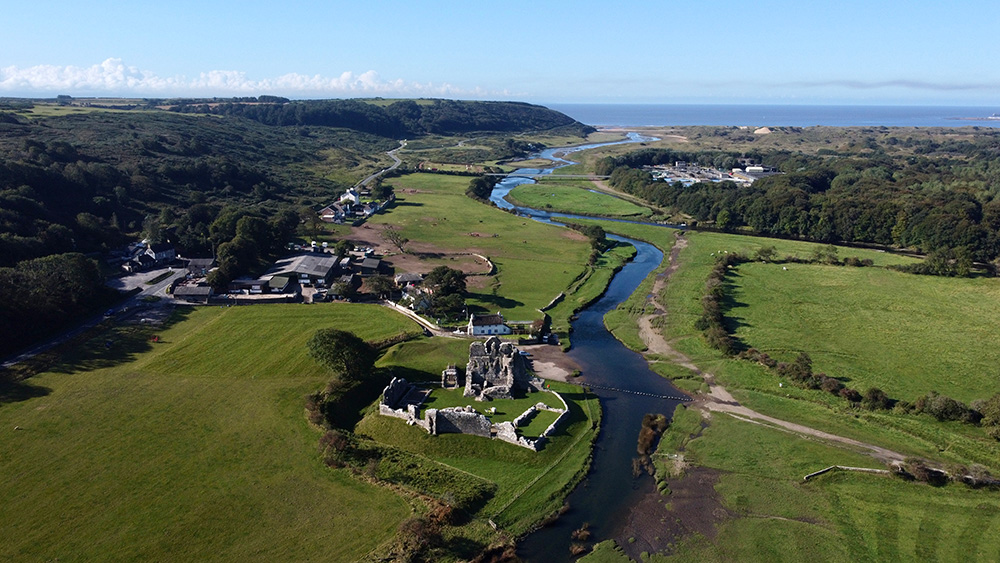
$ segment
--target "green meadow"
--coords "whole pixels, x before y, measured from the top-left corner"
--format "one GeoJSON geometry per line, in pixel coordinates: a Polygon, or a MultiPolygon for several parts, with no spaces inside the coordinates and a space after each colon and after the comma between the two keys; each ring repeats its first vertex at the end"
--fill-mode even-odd
{"type": "Polygon", "coordinates": [[[933,389],[965,402],[988,398],[1000,390],[997,367],[1000,363],[996,319],[1000,317],[1000,282],[994,278],[956,279],[912,275],[879,268],[855,268],[814,265],[780,265],[755,263],[740,265],[732,294],[737,304],[729,315],[740,325],[735,334],[745,343],[779,358],[791,361],[801,350],[811,355],[814,370],[845,380],[848,385],[863,390],[875,385],[895,398],[911,401],[933,389]]]}
{"type": "MultiPolygon", "coordinates": [[[[803,475],[834,464],[881,468],[871,457],[716,413],[704,424],[693,411],[678,410],[655,458],[659,479],[682,475],[686,465],[716,470],[719,481],[711,488],[724,508],[711,534],[686,536],[671,546],[670,555],[650,554],[648,561],[737,561],[975,560],[996,558],[1000,552],[1000,502],[994,492],[952,484],[939,488],[885,477],[837,471],[803,484],[803,475]],[[679,454],[685,461],[679,470],[673,457],[679,454]]],[[[881,266],[912,262],[912,258],[871,250],[839,248],[838,255],[872,259],[876,267],[860,268],[799,264],[742,263],[728,279],[731,298],[728,314],[741,341],[785,360],[804,350],[814,358],[814,371],[824,371],[860,389],[877,384],[896,398],[910,400],[933,389],[967,402],[997,392],[988,365],[995,365],[995,340],[987,320],[996,316],[998,282],[988,278],[950,279],[901,274],[881,266]]],[[[997,472],[1000,447],[979,428],[954,422],[940,422],[927,415],[908,415],[855,409],[828,393],[797,388],[757,364],[724,358],[708,346],[693,326],[700,313],[706,277],[719,252],[752,253],[762,246],[775,246],[779,256],[809,257],[818,244],[703,232],[687,232],[679,268],[658,298],[669,312],[656,323],[674,347],[712,374],[743,404],[766,414],[894,449],[944,465],[979,463],[997,472]]],[[[643,345],[633,327],[637,317],[652,310],[645,298],[660,267],[621,308],[606,315],[605,322],[626,345],[641,350],[643,345]]],[[[604,223],[606,230],[649,241],[669,252],[672,233],[660,228],[604,223]]],[[[696,392],[701,385],[685,369],[651,357],[653,368],[696,392]]],[[[605,543],[592,560],[618,560],[621,554],[605,543]]],[[[664,503],[671,503],[666,479],[664,503]]]]}
{"type": "Polygon", "coordinates": [[[648,208],[640,206],[620,198],[592,191],[594,185],[588,181],[561,180],[563,181],[544,181],[538,184],[523,184],[514,188],[506,198],[516,205],[576,214],[641,219],[652,214],[648,208]]]}
{"type": "Polygon", "coordinates": [[[372,217],[368,223],[373,226],[389,224],[397,226],[407,239],[420,242],[424,252],[476,252],[486,255],[497,265],[498,271],[487,287],[471,287],[467,303],[479,312],[500,310],[508,320],[532,320],[542,316],[538,309],[546,305],[584,272],[590,250],[590,244],[579,234],[564,228],[542,224],[504,212],[476,201],[464,195],[469,183],[469,177],[428,174],[411,174],[390,180],[396,189],[397,202],[388,212],[372,217]]]}
{"type": "MultiPolygon", "coordinates": [[[[742,263],[730,277],[732,303],[727,313],[744,345],[758,347],[780,359],[791,359],[803,350],[814,359],[814,371],[845,379],[845,384],[863,391],[870,386],[881,386],[893,399],[910,400],[934,390],[966,402],[990,396],[997,391],[989,370],[996,340],[982,319],[997,307],[996,279],[956,279],[904,274],[878,267],[895,263],[910,262],[914,259],[870,250],[839,248],[839,255],[873,259],[876,267],[860,268],[797,264],[742,263]]],[[[756,363],[725,358],[709,347],[692,325],[701,313],[700,298],[716,252],[752,252],[763,245],[776,245],[780,256],[792,254],[807,258],[816,244],[711,233],[687,233],[688,245],[680,254],[681,265],[660,297],[669,312],[661,328],[677,349],[714,375],[744,404],[761,412],[944,463],[979,463],[999,470],[1000,444],[988,438],[981,428],[956,422],[940,422],[929,416],[853,409],[844,400],[824,392],[799,388],[756,363]]]]}
{"type": "Polygon", "coordinates": [[[0,405],[0,505],[0,525],[5,531],[0,560],[358,560],[394,535],[397,525],[412,512],[407,502],[389,490],[364,483],[322,464],[317,447],[318,431],[307,424],[303,396],[322,388],[331,376],[306,355],[305,342],[318,327],[350,327],[366,340],[377,340],[420,331],[413,322],[384,308],[347,304],[279,305],[183,310],[164,328],[119,326],[63,353],[64,360],[30,379],[14,398],[9,393],[0,405]]]}
{"type": "Polygon", "coordinates": [[[832,472],[803,483],[803,475],[834,464],[880,468],[872,459],[769,428],[745,423],[722,413],[714,414],[708,427],[701,431],[698,420],[669,429],[664,443],[677,445],[678,439],[670,434],[684,436],[682,453],[687,463],[716,470],[718,477],[714,490],[726,513],[718,514],[713,537],[695,534],[675,543],[672,556],[653,555],[649,561],[908,561],[919,560],[960,561],[996,559],[1000,551],[1000,500],[994,491],[972,489],[954,484],[936,488],[891,477],[850,472],[832,472]]]}

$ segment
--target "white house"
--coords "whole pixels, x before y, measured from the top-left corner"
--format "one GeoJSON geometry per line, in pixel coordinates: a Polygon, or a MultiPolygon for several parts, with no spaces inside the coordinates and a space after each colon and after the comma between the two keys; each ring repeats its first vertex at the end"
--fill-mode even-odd
{"type": "Polygon", "coordinates": [[[512,334],[511,328],[505,325],[502,314],[498,313],[489,315],[470,315],[467,331],[470,336],[497,335],[507,335],[512,334]]]}
{"type": "Polygon", "coordinates": [[[151,244],[146,251],[146,255],[150,256],[157,263],[166,263],[176,259],[176,252],[173,246],[168,243],[160,243],[158,244],[151,244]]]}
{"type": "Polygon", "coordinates": [[[345,194],[340,197],[339,203],[343,204],[344,202],[349,201],[352,205],[356,205],[360,203],[360,195],[357,191],[352,188],[347,190],[345,194]]]}

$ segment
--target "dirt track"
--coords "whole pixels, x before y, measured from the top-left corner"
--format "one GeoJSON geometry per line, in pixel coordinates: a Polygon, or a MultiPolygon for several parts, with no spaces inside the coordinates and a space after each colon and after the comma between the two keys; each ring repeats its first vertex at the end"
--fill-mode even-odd
{"type": "Polygon", "coordinates": [[[659,276],[654,285],[650,302],[655,308],[655,312],[641,317],[638,322],[641,338],[648,348],[647,352],[669,358],[674,363],[692,371],[704,379],[709,387],[709,393],[696,396],[694,407],[710,412],[724,412],[740,420],[777,428],[802,436],[812,438],[867,454],[885,463],[903,461],[905,455],[888,449],[765,415],[739,404],[727,390],[717,383],[714,375],[703,371],[693,364],[690,359],[675,350],[663,336],[653,328],[653,320],[668,313],[656,299],[673,273],[677,270],[679,253],[687,246],[687,239],[679,235],[669,255],[669,267],[659,276]]]}

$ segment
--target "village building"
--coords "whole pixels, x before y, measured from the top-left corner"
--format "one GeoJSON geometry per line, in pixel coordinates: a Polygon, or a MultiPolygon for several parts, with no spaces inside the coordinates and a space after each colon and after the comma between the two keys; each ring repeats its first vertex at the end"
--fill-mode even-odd
{"type": "Polygon", "coordinates": [[[358,266],[358,270],[361,275],[366,276],[391,273],[391,271],[388,265],[378,258],[368,257],[363,260],[358,266]]]}
{"type": "Polygon", "coordinates": [[[335,203],[322,209],[319,213],[321,219],[325,222],[334,223],[342,222],[347,215],[348,209],[339,203],[335,203]]]}
{"type": "Polygon", "coordinates": [[[152,244],[147,248],[146,253],[149,256],[158,264],[165,264],[173,261],[176,257],[176,250],[170,243],[158,243],[156,244],[152,244]]]}
{"type": "Polygon", "coordinates": [[[136,256],[122,265],[122,268],[129,273],[134,273],[144,271],[153,267],[156,263],[154,258],[147,254],[143,253],[136,256]]]}
{"type": "Polygon", "coordinates": [[[408,285],[417,285],[423,282],[423,275],[418,273],[403,273],[395,275],[394,282],[400,287],[404,287],[408,285]]]}
{"type": "Polygon", "coordinates": [[[193,258],[188,260],[187,267],[188,272],[191,277],[206,277],[209,272],[215,265],[215,260],[212,258],[193,258]]]}
{"type": "Polygon", "coordinates": [[[228,288],[230,293],[247,293],[252,295],[270,293],[269,280],[267,279],[238,278],[229,283],[228,288]]]}
{"type": "Polygon", "coordinates": [[[338,203],[342,204],[347,203],[352,205],[356,205],[360,203],[360,194],[356,190],[352,188],[347,190],[340,198],[338,203]]]}
{"type": "Polygon", "coordinates": [[[337,259],[336,255],[320,252],[310,252],[279,259],[264,277],[271,277],[283,275],[288,275],[297,280],[301,284],[316,284],[325,285],[332,277],[335,272],[337,264],[337,259]]]}
{"type": "Polygon", "coordinates": [[[474,336],[507,335],[513,334],[511,328],[505,324],[504,319],[501,313],[497,312],[496,314],[482,315],[471,314],[467,327],[467,335],[474,336]]]}
{"type": "Polygon", "coordinates": [[[213,295],[213,291],[212,287],[206,284],[197,284],[195,285],[179,285],[174,289],[172,294],[175,299],[185,301],[192,303],[198,303],[207,304],[213,295]]]}

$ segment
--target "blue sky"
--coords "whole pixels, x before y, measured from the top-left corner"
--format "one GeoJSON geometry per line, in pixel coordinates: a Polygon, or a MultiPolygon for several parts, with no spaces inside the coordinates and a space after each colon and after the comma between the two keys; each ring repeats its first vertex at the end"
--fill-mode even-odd
{"type": "Polygon", "coordinates": [[[435,97],[519,100],[541,103],[761,103],[994,105],[1000,102],[1000,36],[992,30],[1000,17],[1000,2],[861,1],[811,2],[779,0],[754,2],[661,0],[644,2],[549,1],[299,2],[224,1],[122,2],[6,2],[3,10],[4,30],[0,35],[0,96],[76,95],[159,96],[221,96],[275,94],[295,98],[388,97],[435,97]]]}

